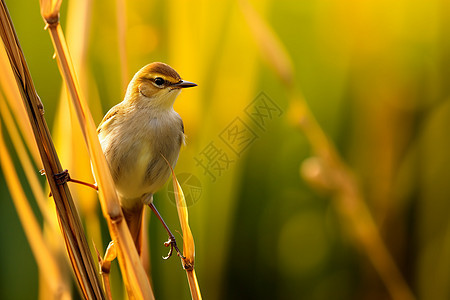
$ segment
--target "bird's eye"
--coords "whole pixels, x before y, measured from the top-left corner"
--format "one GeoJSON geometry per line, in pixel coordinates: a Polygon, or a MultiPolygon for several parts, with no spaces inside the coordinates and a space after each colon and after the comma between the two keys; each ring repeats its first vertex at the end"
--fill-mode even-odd
{"type": "Polygon", "coordinates": [[[156,77],[154,81],[157,86],[160,86],[164,85],[165,81],[164,79],[160,77],[156,77]]]}

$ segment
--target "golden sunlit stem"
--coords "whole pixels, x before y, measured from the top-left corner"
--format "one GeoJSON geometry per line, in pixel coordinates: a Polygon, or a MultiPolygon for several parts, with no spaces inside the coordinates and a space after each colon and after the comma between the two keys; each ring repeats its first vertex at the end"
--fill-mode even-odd
{"type": "Polygon", "coordinates": [[[111,241],[108,246],[105,253],[104,257],[102,258],[97,248],[95,249],[97,253],[99,264],[100,270],[102,277],[107,299],[110,300],[112,299],[110,280],[110,277],[111,263],[117,256],[117,249],[115,245],[114,241],[111,241]]]}
{"type": "Polygon", "coordinates": [[[188,279],[190,289],[192,298],[194,300],[198,300],[202,299],[199,286],[197,279],[196,274],[194,269],[190,270],[187,270],[186,272],[188,279]]]}
{"type": "Polygon", "coordinates": [[[161,155],[167,163],[171,170],[173,183],[174,192],[174,196],[175,196],[178,214],[182,230],[183,238],[183,257],[181,259],[183,267],[186,271],[191,293],[192,299],[202,299],[200,290],[196,276],[194,268],[195,252],[195,248],[193,236],[189,225],[188,216],[187,205],[185,199],[184,194],[172,167],[165,157],[161,153],[161,155]]]}
{"type": "Polygon", "coordinates": [[[107,220],[112,239],[117,241],[118,251],[118,258],[128,295],[132,298],[153,299],[154,297],[148,279],[141,263],[121,210],[110,173],[98,139],[95,126],[87,104],[81,96],[74,70],[62,30],[59,23],[49,23],[48,27],[57,56],[61,74],[66,84],[81,127],[84,138],[89,151],[93,167],[94,174],[98,185],[100,201],[103,213],[107,220]]]}
{"type": "MultiPolygon", "coordinates": [[[[70,172],[71,177],[94,183],[93,182],[91,167],[89,163],[89,154],[84,148],[84,138],[78,123],[75,112],[68,98],[69,96],[64,81],[61,84],[61,90],[58,103],[58,106],[54,120],[52,131],[56,147],[65,166],[70,172]]],[[[85,95],[96,85],[92,84],[90,70],[87,65],[90,33],[93,28],[91,25],[91,19],[94,2],[87,0],[79,0],[77,1],[69,1],[67,9],[67,18],[65,32],[68,44],[70,48],[75,70],[80,80],[81,92],[85,95]]],[[[90,190],[79,186],[69,184],[73,195],[78,201],[80,212],[83,216],[88,240],[92,240],[98,245],[103,245],[100,224],[102,218],[98,214],[98,195],[90,190]]],[[[89,105],[100,110],[101,106],[99,98],[89,93],[89,105]]],[[[96,112],[91,112],[95,116],[96,112]]]]}

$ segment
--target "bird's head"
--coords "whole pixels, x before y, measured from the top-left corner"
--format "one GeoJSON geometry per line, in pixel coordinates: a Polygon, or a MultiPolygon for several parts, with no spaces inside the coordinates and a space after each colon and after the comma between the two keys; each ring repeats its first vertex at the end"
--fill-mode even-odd
{"type": "Polygon", "coordinates": [[[166,64],[159,62],[154,62],[145,66],[135,74],[128,87],[125,100],[134,102],[140,106],[149,106],[163,109],[172,107],[175,100],[183,88],[198,86],[196,84],[188,81],[182,80],[180,76],[173,68],[166,64]]]}

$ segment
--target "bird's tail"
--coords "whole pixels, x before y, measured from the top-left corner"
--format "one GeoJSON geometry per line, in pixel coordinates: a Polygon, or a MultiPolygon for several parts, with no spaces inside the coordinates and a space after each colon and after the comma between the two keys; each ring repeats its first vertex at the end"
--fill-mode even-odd
{"type": "Polygon", "coordinates": [[[140,202],[139,205],[129,208],[121,207],[125,218],[132,237],[136,247],[138,254],[141,255],[142,245],[142,227],[143,211],[144,207],[140,202]]]}

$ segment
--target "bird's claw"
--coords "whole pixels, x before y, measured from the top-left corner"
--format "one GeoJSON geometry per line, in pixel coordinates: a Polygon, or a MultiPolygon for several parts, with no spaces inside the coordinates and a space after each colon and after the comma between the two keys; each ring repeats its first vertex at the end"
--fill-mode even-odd
{"type": "Polygon", "coordinates": [[[55,179],[57,185],[62,185],[72,180],[67,169],[65,169],[65,170],[59,173],[53,175],[55,179]]]}
{"type": "Polygon", "coordinates": [[[165,247],[169,247],[170,245],[170,249],[168,255],[162,258],[165,260],[169,259],[172,256],[174,248],[177,253],[177,255],[183,259],[185,259],[178,247],[175,239],[172,235],[172,237],[169,236],[169,239],[164,244],[165,247]]]}

